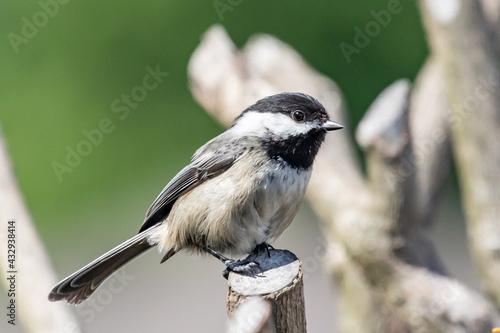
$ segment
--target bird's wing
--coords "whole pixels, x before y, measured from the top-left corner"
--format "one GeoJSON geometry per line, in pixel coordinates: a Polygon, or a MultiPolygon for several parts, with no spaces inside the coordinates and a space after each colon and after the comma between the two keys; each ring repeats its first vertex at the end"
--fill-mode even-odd
{"type": "Polygon", "coordinates": [[[191,163],[179,172],[166,186],[152,204],[148,210],[143,224],[139,232],[144,231],[162,221],[167,217],[175,201],[183,194],[191,190],[202,183],[206,180],[215,177],[219,175],[231,167],[237,159],[239,159],[244,153],[244,151],[238,154],[229,154],[228,151],[217,151],[212,154],[195,154],[191,163]]]}

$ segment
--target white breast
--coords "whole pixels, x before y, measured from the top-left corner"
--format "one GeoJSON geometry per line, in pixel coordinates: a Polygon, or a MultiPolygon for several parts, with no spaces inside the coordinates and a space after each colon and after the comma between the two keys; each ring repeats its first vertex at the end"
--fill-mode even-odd
{"type": "Polygon", "coordinates": [[[310,170],[294,169],[277,161],[269,160],[263,165],[254,165],[251,161],[267,159],[255,159],[255,155],[264,153],[253,151],[238,161],[224,174],[208,180],[177,200],[167,220],[157,233],[151,238],[151,242],[158,244],[161,252],[167,251],[172,247],[178,250],[185,248],[194,249],[201,244],[205,244],[217,251],[236,254],[245,254],[251,252],[257,244],[275,239],[286,229],[295,216],[302,200],[310,177],[310,170]]]}
{"type": "Polygon", "coordinates": [[[242,245],[242,249],[251,250],[257,244],[264,242],[271,242],[279,236],[290,224],[293,220],[299,208],[305,193],[311,174],[310,170],[300,170],[285,166],[276,162],[272,162],[275,168],[272,172],[268,172],[259,185],[255,187],[249,202],[252,201],[252,204],[247,204],[248,209],[255,211],[251,214],[242,214],[240,224],[246,235],[242,235],[242,239],[245,239],[242,245]]]}

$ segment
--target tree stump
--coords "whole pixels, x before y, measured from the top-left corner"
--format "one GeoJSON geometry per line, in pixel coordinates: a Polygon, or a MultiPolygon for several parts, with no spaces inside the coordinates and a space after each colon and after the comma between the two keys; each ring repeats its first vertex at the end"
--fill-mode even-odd
{"type": "MultiPolygon", "coordinates": [[[[253,332],[281,332],[298,333],[306,332],[305,304],[303,290],[303,275],[301,263],[291,251],[270,249],[269,257],[265,251],[253,260],[259,263],[263,272],[256,277],[253,277],[231,272],[228,277],[227,313],[233,322],[248,320],[250,327],[252,321],[260,321],[262,325],[252,325],[256,327],[253,332]],[[266,301],[255,305],[245,313],[235,314],[236,309],[249,298],[256,296],[266,301]],[[270,304],[271,311],[266,310],[266,304],[270,304]],[[275,330],[269,330],[269,322],[273,326],[275,330]],[[240,318],[246,314],[248,318],[240,318]]],[[[229,324],[229,332],[234,332],[240,330],[231,330],[235,325],[229,324]]]]}

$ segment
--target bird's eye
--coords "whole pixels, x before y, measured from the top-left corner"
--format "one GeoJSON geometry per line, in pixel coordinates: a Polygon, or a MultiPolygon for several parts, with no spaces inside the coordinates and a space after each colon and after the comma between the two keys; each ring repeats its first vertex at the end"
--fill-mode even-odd
{"type": "Polygon", "coordinates": [[[292,112],[292,118],[297,121],[300,122],[304,120],[305,119],[305,115],[304,112],[297,110],[292,112]]]}

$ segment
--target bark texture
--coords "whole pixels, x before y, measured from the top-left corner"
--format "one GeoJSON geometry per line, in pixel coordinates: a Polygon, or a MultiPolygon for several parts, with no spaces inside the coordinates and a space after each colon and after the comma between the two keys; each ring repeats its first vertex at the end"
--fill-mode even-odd
{"type": "Polygon", "coordinates": [[[468,238],[484,288],[497,307],[500,308],[500,197],[500,75],[497,39],[492,35],[492,31],[498,32],[498,2],[493,1],[464,0],[450,2],[448,10],[452,13],[445,16],[436,9],[434,4],[429,1],[421,1],[420,4],[432,51],[437,61],[443,69],[443,78],[447,87],[446,94],[450,107],[447,114],[462,194],[463,203],[467,217],[468,238]],[[488,15],[483,11],[482,4],[486,8],[488,15]]]}

